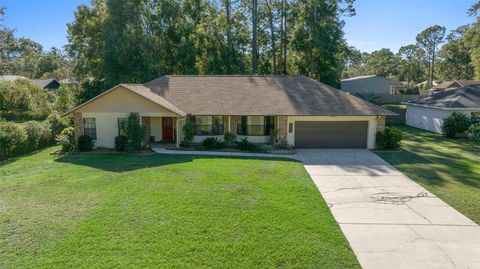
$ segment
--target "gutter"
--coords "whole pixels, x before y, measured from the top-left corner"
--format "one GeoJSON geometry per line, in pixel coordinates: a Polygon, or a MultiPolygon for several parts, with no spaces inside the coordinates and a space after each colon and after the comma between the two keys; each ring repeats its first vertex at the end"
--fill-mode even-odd
{"type": "Polygon", "coordinates": [[[440,107],[428,105],[417,104],[405,102],[402,102],[402,104],[419,107],[429,108],[442,110],[449,111],[471,111],[480,112],[480,108],[450,108],[440,107]]]}

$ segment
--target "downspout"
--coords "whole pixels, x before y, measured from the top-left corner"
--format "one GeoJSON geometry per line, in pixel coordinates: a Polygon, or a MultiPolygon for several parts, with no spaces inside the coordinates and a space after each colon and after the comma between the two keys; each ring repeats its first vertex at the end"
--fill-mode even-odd
{"type": "Polygon", "coordinates": [[[228,119],[228,132],[231,133],[231,117],[229,114],[228,119]]]}

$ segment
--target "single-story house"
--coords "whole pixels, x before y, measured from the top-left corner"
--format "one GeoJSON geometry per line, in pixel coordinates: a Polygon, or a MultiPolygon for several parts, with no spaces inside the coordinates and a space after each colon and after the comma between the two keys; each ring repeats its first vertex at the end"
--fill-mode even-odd
{"type": "Polygon", "coordinates": [[[439,84],[432,87],[429,91],[429,95],[435,94],[441,92],[458,88],[473,85],[480,85],[480,81],[468,80],[455,80],[453,81],[445,81],[439,84]]]}
{"type": "Polygon", "coordinates": [[[444,119],[455,111],[464,113],[468,116],[474,115],[478,116],[480,112],[480,85],[472,85],[470,86],[462,87],[452,90],[441,92],[431,96],[412,101],[406,102],[406,123],[407,125],[422,129],[437,133],[442,133],[442,128],[444,119]]]}
{"type": "Polygon", "coordinates": [[[394,79],[391,79],[376,75],[369,75],[365,76],[360,76],[344,79],[341,80],[341,90],[347,92],[363,94],[378,94],[382,95],[391,94],[396,94],[402,89],[406,89],[406,86],[399,81],[394,79]]]}
{"type": "Polygon", "coordinates": [[[397,115],[383,108],[304,76],[247,76],[239,75],[217,76],[173,75],[164,76],[144,84],[121,84],[74,108],[65,114],[73,117],[76,135],[87,134],[94,138],[96,147],[114,148],[114,139],[119,133],[119,124],[131,112],[137,112],[153,141],[176,142],[177,147],[184,137],[182,129],[187,122],[194,124],[196,128],[195,142],[199,143],[208,137],[217,137],[222,140],[225,132],[237,133],[237,139],[247,138],[252,143],[268,143],[271,135],[276,133],[276,140],[280,143],[287,143],[298,148],[374,148],[376,132],[384,130],[386,115],[397,115]]]}

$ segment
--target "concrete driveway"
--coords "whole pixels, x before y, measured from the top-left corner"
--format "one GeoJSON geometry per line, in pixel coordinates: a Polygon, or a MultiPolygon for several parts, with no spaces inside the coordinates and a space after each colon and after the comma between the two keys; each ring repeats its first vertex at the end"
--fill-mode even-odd
{"type": "Polygon", "coordinates": [[[329,205],[332,213],[339,224],[363,268],[367,269],[376,268],[480,268],[480,227],[419,185],[368,150],[298,150],[297,154],[326,201],[329,205]]]}

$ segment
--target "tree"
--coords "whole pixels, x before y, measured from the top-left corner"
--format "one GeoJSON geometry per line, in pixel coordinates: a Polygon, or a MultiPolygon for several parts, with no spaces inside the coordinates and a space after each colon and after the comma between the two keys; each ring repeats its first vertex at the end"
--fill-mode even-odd
{"type": "Polygon", "coordinates": [[[258,59],[258,7],[258,0],[252,0],[252,30],[252,73],[255,74],[257,73],[258,59]]]}
{"type": "Polygon", "coordinates": [[[369,74],[373,74],[386,77],[389,77],[398,75],[398,69],[397,71],[398,63],[398,59],[393,52],[388,49],[385,48],[378,50],[366,55],[365,60],[366,70],[369,74]]]}
{"type": "Polygon", "coordinates": [[[440,61],[438,66],[439,68],[439,75],[443,80],[466,79],[473,79],[474,75],[474,70],[470,54],[470,50],[464,36],[465,32],[469,30],[469,26],[462,26],[452,31],[447,37],[447,43],[440,49],[439,54],[440,61]]]}
{"type": "Polygon", "coordinates": [[[423,72],[421,67],[423,55],[422,52],[416,45],[411,44],[406,46],[401,47],[398,52],[398,56],[400,59],[400,74],[399,72],[400,77],[407,80],[407,87],[409,87],[412,80],[417,82],[421,80],[421,76],[423,72]]]}
{"type": "Polygon", "coordinates": [[[428,86],[431,87],[433,83],[435,76],[435,58],[437,54],[438,50],[440,46],[444,41],[446,30],[444,26],[435,25],[426,29],[419,34],[418,34],[416,38],[418,46],[424,50],[426,55],[429,69],[428,82],[428,86]]]}
{"type": "MultiPolygon", "coordinates": [[[[469,52],[472,63],[473,68],[475,71],[475,79],[480,80],[480,17],[476,17],[476,22],[471,25],[464,33],[465,41],[465,45],[469,48],[469,52]]],[[[469,11],[469,15],[473,16],[477,14],[480,9],[480,2],[476,2],[469,11]]]]}

